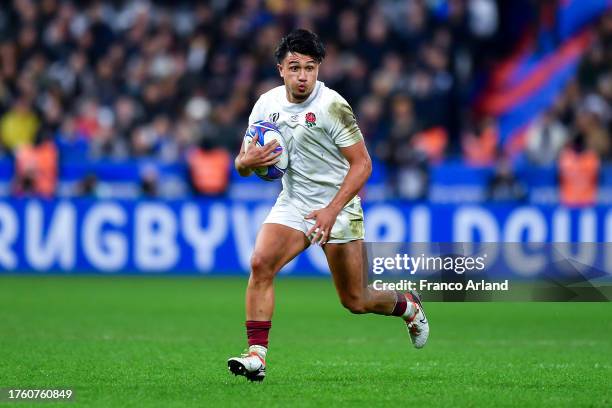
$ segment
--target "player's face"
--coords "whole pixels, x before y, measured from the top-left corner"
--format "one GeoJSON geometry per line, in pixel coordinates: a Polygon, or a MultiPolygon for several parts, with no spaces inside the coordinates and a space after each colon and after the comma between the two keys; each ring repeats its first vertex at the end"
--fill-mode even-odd
{"type": "Polygon", "coordinates": [[[312,92],[315,86],[318,74],[319,64],[310,56],[298,53],[287,53],[281,64],[278,64],[279,73],[283,79],[287,92],[287,97],[290,103],[300,103],[307,99],[312,92]]]}

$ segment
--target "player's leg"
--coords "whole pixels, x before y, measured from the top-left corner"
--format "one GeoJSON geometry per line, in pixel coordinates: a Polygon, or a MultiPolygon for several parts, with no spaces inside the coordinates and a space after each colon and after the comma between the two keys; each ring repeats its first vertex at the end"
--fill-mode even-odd
{"type": "Polygon", "coordinates": [[[385,315],[391,315],[396,303],[396,293],[392,291],[377,291],[367,287],[365,280],[366,255],[362,240],[356,240],[340,244],[328,243],[323,247],[341,303],[345,307],[353,313],[373,313],[385,315]]]}
{"type": "Polygon", "coordinates": [[[365,284],[366,275],[367,258],[362,239],[344,243],[329,243],[323,246],[337,291],[342,304],[353,313],[374,313],[384,315],[392,315],[402,317],[405,321],[412,341],[416,348],[424,347],[429,334],[429,327],[419,296],[414,292],[403,293],[399,292],[376,290],[365,284]]]}
{"type": "Polygon", "coordinates": [[[263,224],[257,237],[254,250],[251,259],[251,272],[246,293],[246,314],[247,320],[256,321],[267,321],[272,318],[274,307],[274,298],[273,279],[280,269],[310,245],[303,232],[280,224],[263,224]]]}
{"type": "Polygon", "coordinates": [[[274,293],[273,280],[279,270],[310,245],[303,232],[281,224],[265,223],[259,232],[251,259],[251,272],[246,293],[246,325],[249,350],[239,357],[229,358],[228,363],[229,370],[236,375],[242,375],[253,381],[262,381],[265,377],[265,361],[268,345],[268,338],[274,307],[274,293]]]}

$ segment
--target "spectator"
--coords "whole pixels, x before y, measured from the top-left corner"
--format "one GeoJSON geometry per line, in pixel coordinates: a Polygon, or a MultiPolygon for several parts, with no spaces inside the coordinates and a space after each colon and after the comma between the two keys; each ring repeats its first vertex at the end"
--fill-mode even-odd
{"type": "Polygon", "coordinates": [[[10,150],[15,152],[19,147],[33,144],[40,125],[40,120],[37,114],[33,111],[30,103],[25,97],[21,96],[16,100],[11,109],[0,118],[0,133],[2,144],[10,150]]]}
{"type": "Polygon", "coordinates": [[[437,164],[441,163],[445,155],[448,142],[448,135],[444,127],[440,126],[434,126],[417,133],[414,137],[412,144],[412,147],[417,151],[423,154],[427,157],[427,161],[431,163],[437,164]]]}
{"type": "Polygon", "coordinates": [[[540,166],[550,166],[555,163],[561,150],[567,141],[568,133],[565,127],[556,117],[553,111],[548,110],[528,127],[526,134],[526,152],[528,160],[533,164],[540,166]]]}
{"type": "Polygon", "coordinates": [[[593,94],[589,94],[583,101],[578,111],[576,122],[576,126],[578,131],[583,133],[585,138],[586,143],[589,149],[593,150],[601,158],[606,159],[610,158],[611,149],[610,136],[606,126],[610,118],[610,109],[607,103],[600,96],[593,94]]]}
{"type": "Polygon", "coordinates": [[[560,201],[564,206],[575,207],[589,206],[595,204],[597,198],[599,177],[600,161],[598,156],[588,145],[584,134],[578,133],[561,152],[559,160],[559,175],[560,201]]]}
{"type": "Polygon", "coordinates": [[[366,140],[370,145],[374,146],[385,137],[385,128],[383,118],[383,110],[384,108],[382,99],[374,96],[367,96],[369,97],[364,97],[358,107],[357,118],[359,122],[359,126],[366,140]]]}
{"type": "Polygon", "coordinates": [[[393,98],[391,124],[388,136],[384,138],[376,147],[376,152],[386,163],[390,171],[389,186],[393,196],[411,199],[420,199],[426,196],[428,188],[428,166],[426,154],[413,147],[414,137],[418,130],[418,125],[414,116],[412,101],[407,95],[399,94],[393,98]]]}
{"type": "Polygon", "coordinates": [[[488,117],[481,120],[473,130],[465,132],[462,139],[462,147],[465,160],[468,165],[477,167],[486,166],[492,166],[497,158],[499,137],[497,127],[493,118],[488,117]]]}
{"type": "Polygon", "coordinates": [[[377,69],[382,63],[384,59],[384,56],[390,53],[397,48],[397,46],[389,35],[389,29],[383,15],[379,12],[375,11],[368,18],[366,23],[364,44],[359,48],[359,52],[364,59],[368,61],[371,69],[377,69]]]}
{"type": "Polygon", "coordinates": [[[57,149],[54,143],[50,140],[45,140],[37,145],[24,145],[19,147],[15,154],[15,168],[14,193],[19,196],[28,195],[34,195],[43,196],[48,198],[53,196],[56,188],[58,171],[57,149]]]}
{"type": "Polygon", "coordinates": [[[230,168],[232,160],[229,154],[225,149],[217,147],[210,148],[206,144],[202,147],[193,149],[188,155],[188,160],[190,175],[190,180],[194,190],[197,194],[210,195],[219,195],[225,193],[229,184],[230,168]]]}
{"type": "Polygon", "coordinates": [[[55,134],[55,142],[58,147],[61,159],[82,159],[83,157],[87,157],[89,146],[87,139],[81,132],[79,132],[76,126],[74,117],[69,115],[64,118],[60,127],[55,134]]]}
{"type": "Polygon", "coordinates": [[[493,176],[489,183],[487,191],[488,200],[498,202],[514,202],[526,200],[526,188],[517,178],[513,170],[511,161],[505,157],[500,157],[493,176]]]}

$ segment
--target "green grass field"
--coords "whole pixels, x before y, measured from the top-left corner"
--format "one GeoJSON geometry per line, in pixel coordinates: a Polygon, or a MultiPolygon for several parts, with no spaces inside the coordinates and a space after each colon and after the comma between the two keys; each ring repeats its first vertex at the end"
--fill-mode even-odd
{"type": "Polygon", "coordinates": [[[412,348],[403,323],[391,317],[351,315],[340,306],[330,279],[284,279],[277,282],[277,310],[273,321],[267,378],[261,385],[227,373],[226,358],[242,351],[245,345],[243,303],[245,278],[0,277],[0,387],[28,388],[69,387],[75,390],[76,402],[43,404],[49,406],[141,407],[146,406],[327,406],[339,404],[354,406],[546,406],[612,406],[612,303],[425,303],[432,330],[429,345],[421,351],[412,348]]]}

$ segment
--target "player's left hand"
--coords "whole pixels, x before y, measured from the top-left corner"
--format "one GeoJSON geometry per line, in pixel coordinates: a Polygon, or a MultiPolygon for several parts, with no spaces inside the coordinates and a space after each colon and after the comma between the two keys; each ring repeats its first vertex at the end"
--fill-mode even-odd
{"type": "Polygon", "coordinates": [[[315,219],[315,225],[308,231],[307,235],[311,240],[311,244],[324,245],[329,239],[332,227],[335,223],[338,213],[337,211],[329,207],[317,210],[314,210],[307,215],[305,219],[315,219]]]}

